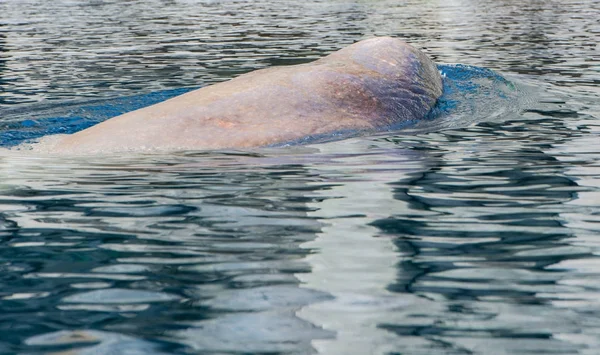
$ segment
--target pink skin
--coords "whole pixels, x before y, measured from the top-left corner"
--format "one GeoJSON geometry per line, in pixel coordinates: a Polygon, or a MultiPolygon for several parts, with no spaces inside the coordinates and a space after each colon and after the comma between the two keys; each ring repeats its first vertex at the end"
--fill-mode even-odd
{"type": "Polygon", "coordinates": [[[341,131],[369,131],[385,129],[403,122],[421,119],[428,113],[442,93],[441,77],[435,65],[426,55],[400,40],[388,37],[380,37],[359,42],[331,54],[312,63],[259,70],[242,75],[234,79],[199,89],[151,106],[121,115],[59,140],[50,151],[71,154],[90,154],[149,150],[166,151],[256,147],[293,141],[316,135],[325,135],[341,131]]]}

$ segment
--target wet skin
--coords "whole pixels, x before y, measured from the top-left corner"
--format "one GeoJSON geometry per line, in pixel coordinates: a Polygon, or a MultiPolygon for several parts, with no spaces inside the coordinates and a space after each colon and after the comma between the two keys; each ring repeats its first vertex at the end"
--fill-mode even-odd
{"type": "Polygon", "coordinates": [[[358,42],[311,63],[258,70],[227,81],[199,89],[151,106],[121,115],[59,140],[51,150],[58,153],[85,154],[151,150],[166,151],[257,147],[301,140],[307,137],[321,136],[343,131],[373,131],[389,129],[406,122],[425,118],[442,93],[442,81],[436,66],[426,55],[401,40],[388,37],[379,37],[358,42]]]}

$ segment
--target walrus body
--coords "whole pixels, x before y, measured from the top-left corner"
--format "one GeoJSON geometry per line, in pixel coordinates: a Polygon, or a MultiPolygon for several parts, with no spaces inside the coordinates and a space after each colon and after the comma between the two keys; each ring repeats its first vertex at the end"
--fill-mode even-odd
{"type": "Polygon", "coordinates": [[[60,140],[51,150],[55,152],[79,154],[131,151],[158,150],[163,151],[257,147],[301,140],[307,137],[321,136],[342,131],[380,130],[396,126],[405,122],[424,118],[442,94],[441,77],[435,65],[426,55],[400,40],[388,37],[380,37],[359,42],[331,54],[312,63],[258,70],[228,81],[196,90],[157,104],[116,117],[60,140]]]}

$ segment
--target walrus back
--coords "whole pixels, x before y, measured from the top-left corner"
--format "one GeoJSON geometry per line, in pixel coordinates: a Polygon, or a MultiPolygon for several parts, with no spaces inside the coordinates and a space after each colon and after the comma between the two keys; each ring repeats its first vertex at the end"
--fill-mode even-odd
{"type": "Polygon", "coordinates": [[[340,131],[370,131],[392,128],[399,123],[420,119],[426,116],[442,93],[441,77],[434,63],[421,52],[400,40],[388,37],[382,37],[361,41],[312,63],[254,71],[231,80],[193,91],[158,104],[116,117],[63,139],[54,146],[53,151],[61,153],[90,154],[130,151],[158,150],[162,151],[256,147],[301,140],[305,137],[330,135],[340,131]]]}

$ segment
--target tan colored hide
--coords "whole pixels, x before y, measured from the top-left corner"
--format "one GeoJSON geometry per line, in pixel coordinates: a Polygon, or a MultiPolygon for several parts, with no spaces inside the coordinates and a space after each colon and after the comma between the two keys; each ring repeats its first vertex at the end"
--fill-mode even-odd
{"type": "Polygon", "coordinates": [[[380,37],[359,42],[311,63],[258,70],[227,81],[193,91],[160,103],[119,116],[60,140],[50,151],[71,154],[88,154],[133,151],[158,150],[163,151],[254,147],[300,140],[306,137],[330,134],[340,131],[381,130],[400,123],[425,117],[442,93],[441,78],[436,66],[426,55],[400,40],[388,37],[380,37]]]}

